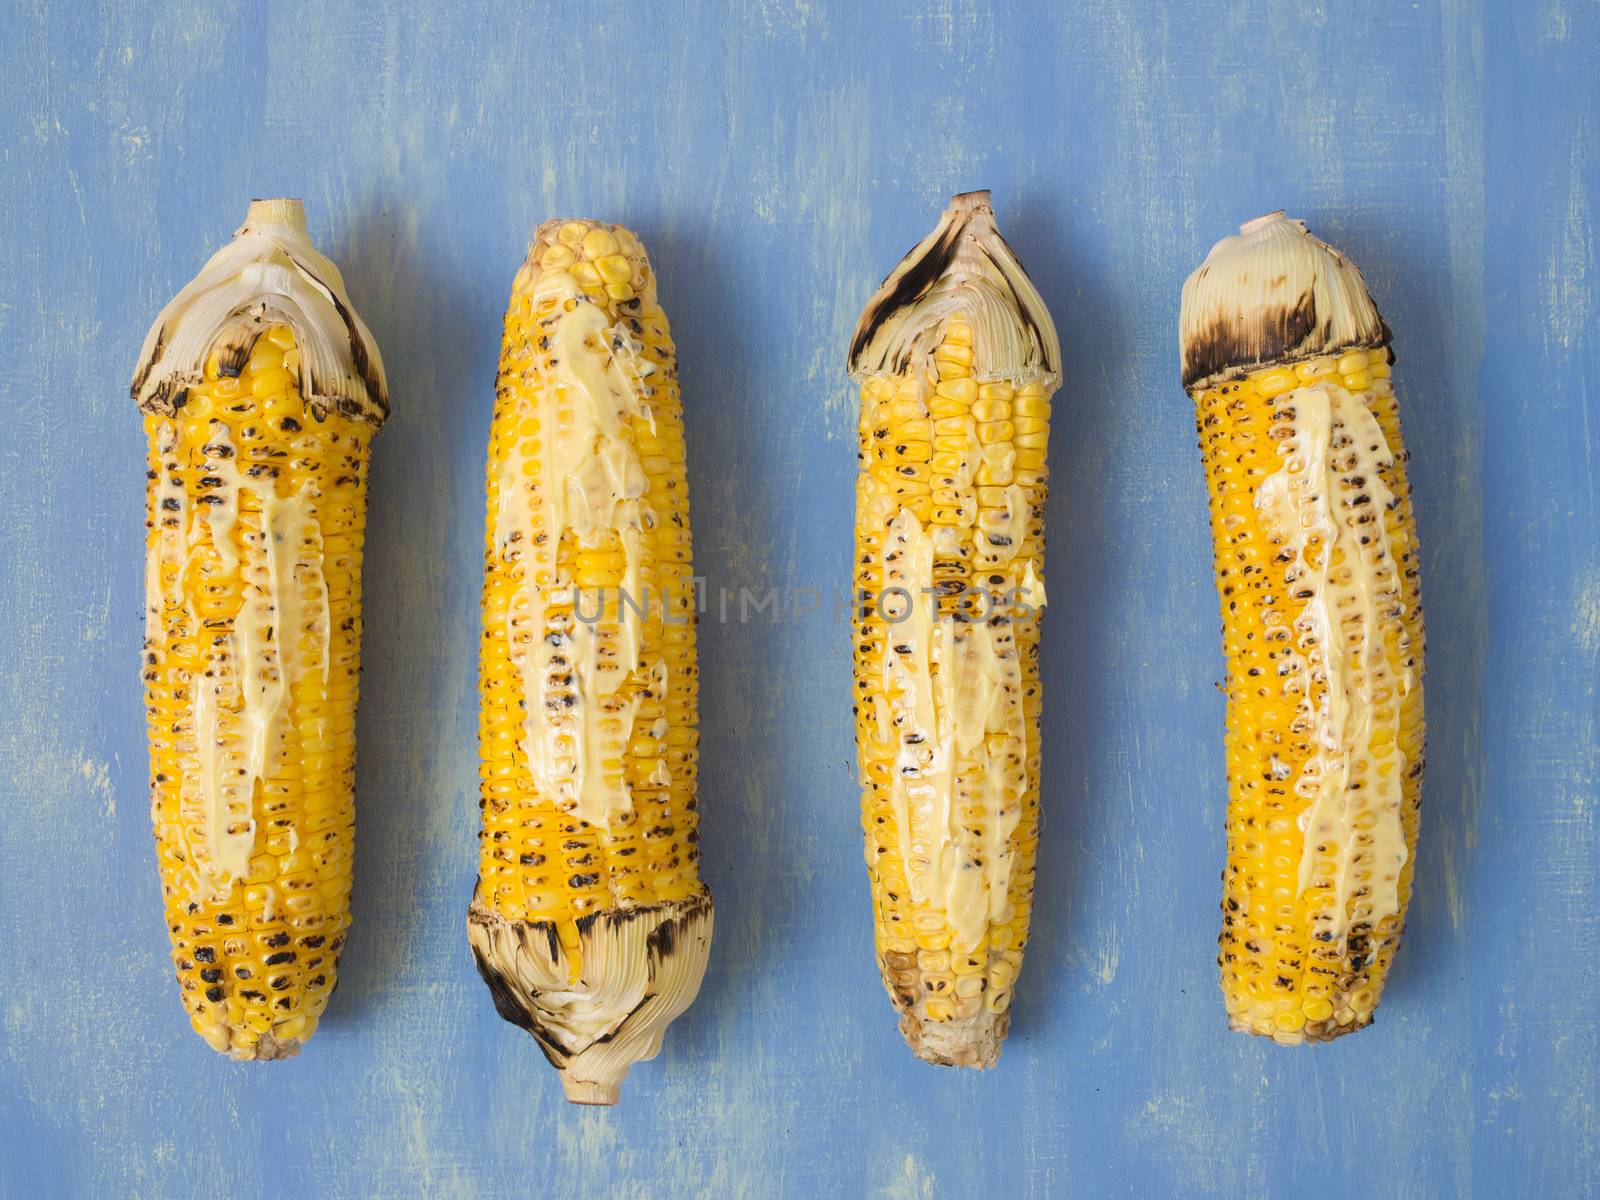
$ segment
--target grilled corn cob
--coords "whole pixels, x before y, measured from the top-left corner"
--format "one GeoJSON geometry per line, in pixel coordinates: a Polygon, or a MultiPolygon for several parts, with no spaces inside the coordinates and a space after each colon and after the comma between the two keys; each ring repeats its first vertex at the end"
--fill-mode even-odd
{"type": "Polygon", "coordinates": [[[1181,319],[1182,378],[1196,405],[1199,442],[1209,487],[1216,573],[1227,662],[1228,846],[1218,967],[1232,1027],[1290,1044],[1331,1039],[1370,1023],[1400,937],[1412,881],[1423,763],[1422,625],[1416,540],[1396,398],[1390,382],[1390,336],[1355,265],[1280,212],[1250,222],[1216,246],[1183,288],[1181,319]]]}
{"type": "Polygon", "coordinates": [[[370,334],[352,310],[336,267],[313,249],[298,200],[253,201],[244,226],[160,315],[146,340],[132,389],[148,436],[146,627],[143,666],[150,746],[152,811],[173,959],[192,1026],[213,1048],[241,1060],[292,1056],[313,1032],[330,996],[349,918],[353,828],[354,727],[360,635],[360,572],[369,441],[388,412],[382,364],[370,334]]]}
{"type": "Polygon", "coordinates": [[[683,424],[674,348],[646,253],[628,229],[589,221],[552,221],[539,228],[508,303],[490,441],[480,677],[481,830],[479,878],[468,921],[470,945],[501,1016],[533,1034],[575,1103],[612,1104],[631,1064],[657,1054],[665,1027],[694,1000],[706,967],[712,928],[712,898],[699,879],[697,677],[683,424]]]}
{"type": "Polygon", "coordinates": [[[855,720],[866,858],[872,885],[876,948],[882,976],[912,1050],[928,1062],[982,1068],[998,1058],[1028,928],[1037,844],[1040,766],[1038,648],[1043,566],[1048,418],[1060,360],[1057,332],[1037,291],[996,228],[987,191],[956,195],[936,228],[891,272],[860,317],[850,350],[848,371],[861,387],[856,520],[855,720]]]}

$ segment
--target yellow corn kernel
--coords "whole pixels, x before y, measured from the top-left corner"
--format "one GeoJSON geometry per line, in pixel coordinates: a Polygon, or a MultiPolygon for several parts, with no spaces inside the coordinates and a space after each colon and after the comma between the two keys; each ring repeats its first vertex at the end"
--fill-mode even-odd
{"type": "Polygon", "coordinates": [[[1008,420],[980,424],[977,429],[979,441],[986,446],[995,444],[1011,442],[1015,435],[1014,425],[1008,420]]]}
{"type": "Polygon", "coordinates": [[[250,384],[250,393],[258,399],[265,399],[285,394],[294,384],[294,379],[289,372],[280,367],[274,367],[253,375],[250,384]]]}
{"type": "Polygon", "coordinates": [[[563,270],[569,268],[576,260],[571,246],[563,243],[557,243],[550,246],[542,252],[539,261],[541,267],[546,270],[563,270]]]}
{"type": "Polygon", "coordinates": [[[977,398],[977,385],[969,378],[964,378],[940,380],[936,388],[937,394],[963,405],[969,405],[977,398]]]}
{"type": "Polygon", "coordinates": [[[1332,1016],[1334,1011],[1333,1005],[1325,998],[1313,998],[1305,1001],[1302,1007],[1306,1019],[1312,1021],[1322,1021],[1332,1016]]]}
{"type": "Polygon", "coordinates": [[[1302,383],[1307,383],[1322,378],[1326,378],[1336,373],[1337,365],[1335,360],[1325,357],[1306,361],[1296,364],[1293,369],[1298,380],[1302,383]]]}
{"type": "Polygon", "coordinates": [[[1292,368],[1274,368],[1253,374],[1247,378],[1254,386],[1256,394],[1264,398],[1269,398],[1300,386],[1300,379],[1292,368]]]}
{"type": "Polygon", "coordinates": [[[581,244],[585,257],[593,261],[617,254],[619,246],[615,236],[608,230],[601,228],[594,228],[583,236],[581,244]]]}
{"type": "Polygon", "coordinates": [[[628,284],[632,276],[632,266],[626,258],[619,254],[613,253],[597,259],[595,265],[601,277],[609,284],[628,284]]]}

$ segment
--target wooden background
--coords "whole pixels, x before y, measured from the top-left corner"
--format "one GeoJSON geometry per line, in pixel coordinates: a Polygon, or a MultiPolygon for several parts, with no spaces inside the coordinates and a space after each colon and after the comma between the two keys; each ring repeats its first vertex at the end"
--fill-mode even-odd
{"type": "Polygon", "coordinates": [[[1579,1195],[1600,1174],[1597,728],[1600,616],[1596,65],[1600,14],[1583,0],[1273,3],[1257,0],[876,4],[127,4],[8,1],[0,38],[0,1196],[495,1196],[1579,1195]],[[464,915],[475,872],[475,659],[483,462],[502,307],[533,225],[563,213],[626,220],[652,249],[681,348],[698,565],[714,587],[848,586],[856,403],[841,370],[848,330],[875,284],[955,191],[983,186],[1057,317],[1068,369],[1052,438],[1044,835],[1034,927],[1012,1034],[998,1069],[982,1076],[923,1067],[902,1046],[875,973],[852,778],[848,632],[833,611],[703,625],[705,865],[719,914],[705,991],[613,1112],[571,1109],[530,1039],[497,1019],[465,949],[464,915]],[[150,839],[140,690],[142,434],[126,388],[147,322],[241,220],[251,195],[297,194],[385,352],[395,415],[376,443],[369,546],[354,930],[330,1018],[301,1059],[269,1067],[219,1060],[186,1027],[170,976],[150,839]],[[1430,751],[1417,891],[1405,944],[1375,1028],[1330,1047],[1288,1050],[1227,1033],[1213,965],[1224,804],[1218,620],[1191,412],[1176,378],[1179,283],[1237,222],[1283,206],[1356,258],[1392,327],[1424,549],[1430,751]]]}

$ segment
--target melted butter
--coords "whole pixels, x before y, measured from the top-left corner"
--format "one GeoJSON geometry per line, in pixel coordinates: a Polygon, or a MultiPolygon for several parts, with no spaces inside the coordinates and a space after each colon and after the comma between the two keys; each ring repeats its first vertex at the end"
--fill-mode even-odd
{"type": "MultiPolygon", "coordinates": [[[[279,497],[272,479],[255,479],[240,471],[228,428],[219,421],[206,445],[205,478],[220,481],[205,490],[206,503],[176,529],[165,525],[147,561],[147,604],[154,616],[178,597],[163,594],[160,583],[168,568],[177,582],[199,567],[202,521],[217,559],[228,573],[241,568],[243,597],[223,653],[213,653],[205,673],[193,679],[200,851],[194,854],[196,900],[225,896],[232,883],[247,874],[255,843],[254,797],[258,783],[270,774],[282,753],[282,735],[290,712],[293,685],[315,668],[328,681],[330,636],[329,592],[321,568],[321,532],[315,513],[318,492],[308,483],[293,497],[279,497]],[[241,496],[246,489],[258,500],[261,517],[261,534],[241,553],[235,539],[241,496]],[[236,711],[244,742],[242,754],[229,746],[223,713],[236,711]],[[318,651],[314,668],[303,659],[300,642],[308,630],[318,651]],[[314,593],[317,610],[307,611],[306,591],[314,593]]],[[[183,505],[184,489],[164,472],[157,499],[173,494],[183,505]]],[[[175,427],[166,453],[177,452],[175,427]]]]}
{"type": "Polygon", "coordinates": [[[1043,579],[1037,574],[1034,557],[1030,556],[1025,562],[1020,580],[1016,592],[1016,599],[1020,604],[1036,610],[1044,607],[1048,601],[1043,579]]]}
{"type": "Polygon", "coordinates": [[[233,636],[236,659],[245,665],[242,686],[242,720],[248,732],[247,770],[252,780],[262,778],[281,752],[281,736],[292,685],[304,674],[299,641],[307,621],[303,584],[312,583],[326,596],[317,555],[306,556],[307,540],[315,532],[314,491],[308,485],[291,498],[279,498],[269,486],[260,490],[262,533],[268,587],[254,596],[250,619],[236,623],[233,636]],[[302,567],[311,578],[301,581],[302,567]]]}
{"type": "Polygon", "coordinates": [[[933,587],[934,538],[907,509],[890,522],[884,553],[883,589],[902,588],[912,597],[910,611],[893,604],[881,684],[899,736],[889,794],[913,902],[944,910],[958,951],[972,951],[982,940],[990,924],[1004,920],[1014,857],[1009,841],[1020,820],[1023,789],[1022,754],[1025,738],[1020,665],[1007,621],[975,624],[936,618],[929,590],[933,587]]]}
{"type": "Polygon", "coordinates": [[[1408,856],[1401,814],[1405,758],[1399,747],[1400,713],[1393,691],[1409,691],[1412,680],[1392,677],[1382,639],[1384,620],[1401,612],[1400,587],[1384,516],[1394,500],[1381,475],[1395,460],[1365,400],[1334,384],[1324,383],[1296,390],[1287,400],[1294,413],[1289,435],[1280,446],[1284,464],[1261,484],[1255,502],[1269,535],[1294,556],[1287,576],[1293,590],[1310,592],[1296,626],[1297,654],[1288,665],[1299,677],[1302,714],[1307,711],[1314,681],[1323,683],[1323,701],[1309,716],[1315,747],[1293,788],[1307,803],[1298,820],[1303,833],[1298,886],[1303,893],[1315,880],[1319,846],[1332,849],[1334,901],[1331,933],[1341,940],[1353,924],[1374,924],[1399,911],[1398,879],[1408,856]],[[1356,871],[1363,866],[1369,875],[1362,894],[1356,871]]]}
{"type": "Polygon", "coordinates": [[[985,545],[980,544],[976,561],[980,567],[1002,566],[1014,560],[1022,550],[1027,536],[1030,511],[1026,492],[1020,485],[1012,484],[1005,488],[1006,503],[1003,509],[985,509],[979,519],[979,528],[985,545]]]}
{"type": "Polygon", "coordinates": [[[525,693],[523,746],[536,787],[562,807],[601,829],[633,806],[622,763],[639,707],[643,622],[614,596],[582,597],[586,617],[597,604],[606,608],[608,619],[592,623],[572,615],[568,631],[546,635],[546,616],[564,599],[578,600],[569,581],[558,579],[561,540],[570,533],[576,548],[601,548],[614,530],[623,552],[622,591],[644,607],[644,498],[649,480],[624,424],[639,416],[654,421],[644,402],[651,365],[638,356],[640,345],[598,305],[587,300],[571,274],[550,270],[533,278],[528,292],[552,361],[550,376],[535,381],[517,421],[536,420],[535,447],[524,434],[502,459],[493,539],[504,561],[520,547],[524,573],[507,619],[508,647],[525,693]],[[617,624],[608,618],[615,602],[617,624]]]}
{"type": "Polygon", "coordinates": [[[222,665],[213,658],[213,677],[199,680],[195,688],[193,723],[200,768],[198,781],[205,853],[196,878],[203,878],[216,896],[225,893],[229,881],[247,874],[249,857],[253,849],[255,827],[253,821],[236,822],[231,818],[229,800],[222,781],[223,759],[228,755],[221,743],[220,710],[222,703],[222,665]]]}

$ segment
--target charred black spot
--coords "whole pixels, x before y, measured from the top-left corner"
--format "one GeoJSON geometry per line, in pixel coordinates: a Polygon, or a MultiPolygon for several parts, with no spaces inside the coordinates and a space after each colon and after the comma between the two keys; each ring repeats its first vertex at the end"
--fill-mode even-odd
{"type": "Polygon", "coordinates": [[[1335,355],[1360,346],[1375,348],[1390,346],[1391,333],[1380,317],[1378,321],[1379,334],[1375,341],[1357,340],[1333,343],[1325,326],[1313,342],[1320,325],[1312,291],[1305,291],[1295,303],[1263,314],[1258,322],[1250,323],[1218,321],[1184,345],[1181,380],[1185,390],[1206,379],[1324,355],[1335,355]]]}
{"type": "Polygon", "coordinates": [[[142,362],[132,382],[131,391],[131,398],[137,401],[144,384],[153,366],[160,358],[165,345],[166,329],[164,324],[157,333],[155,344],[150,355],[142,362]]]}
{"type": "MultiPolygon", "coordinates": [[[[862,317],[850,347],[848,361],[853,369],[859,356],[882,325],[898,311],[916,302],[928,292],[949,267],[954,257],[966,222],[953,222],[936,243],[902,275],[888,294],[874,301],[862,317]]],[[[915,251],[915,247],[902,258],[896,268],[905,263],[915,251]]]]}

